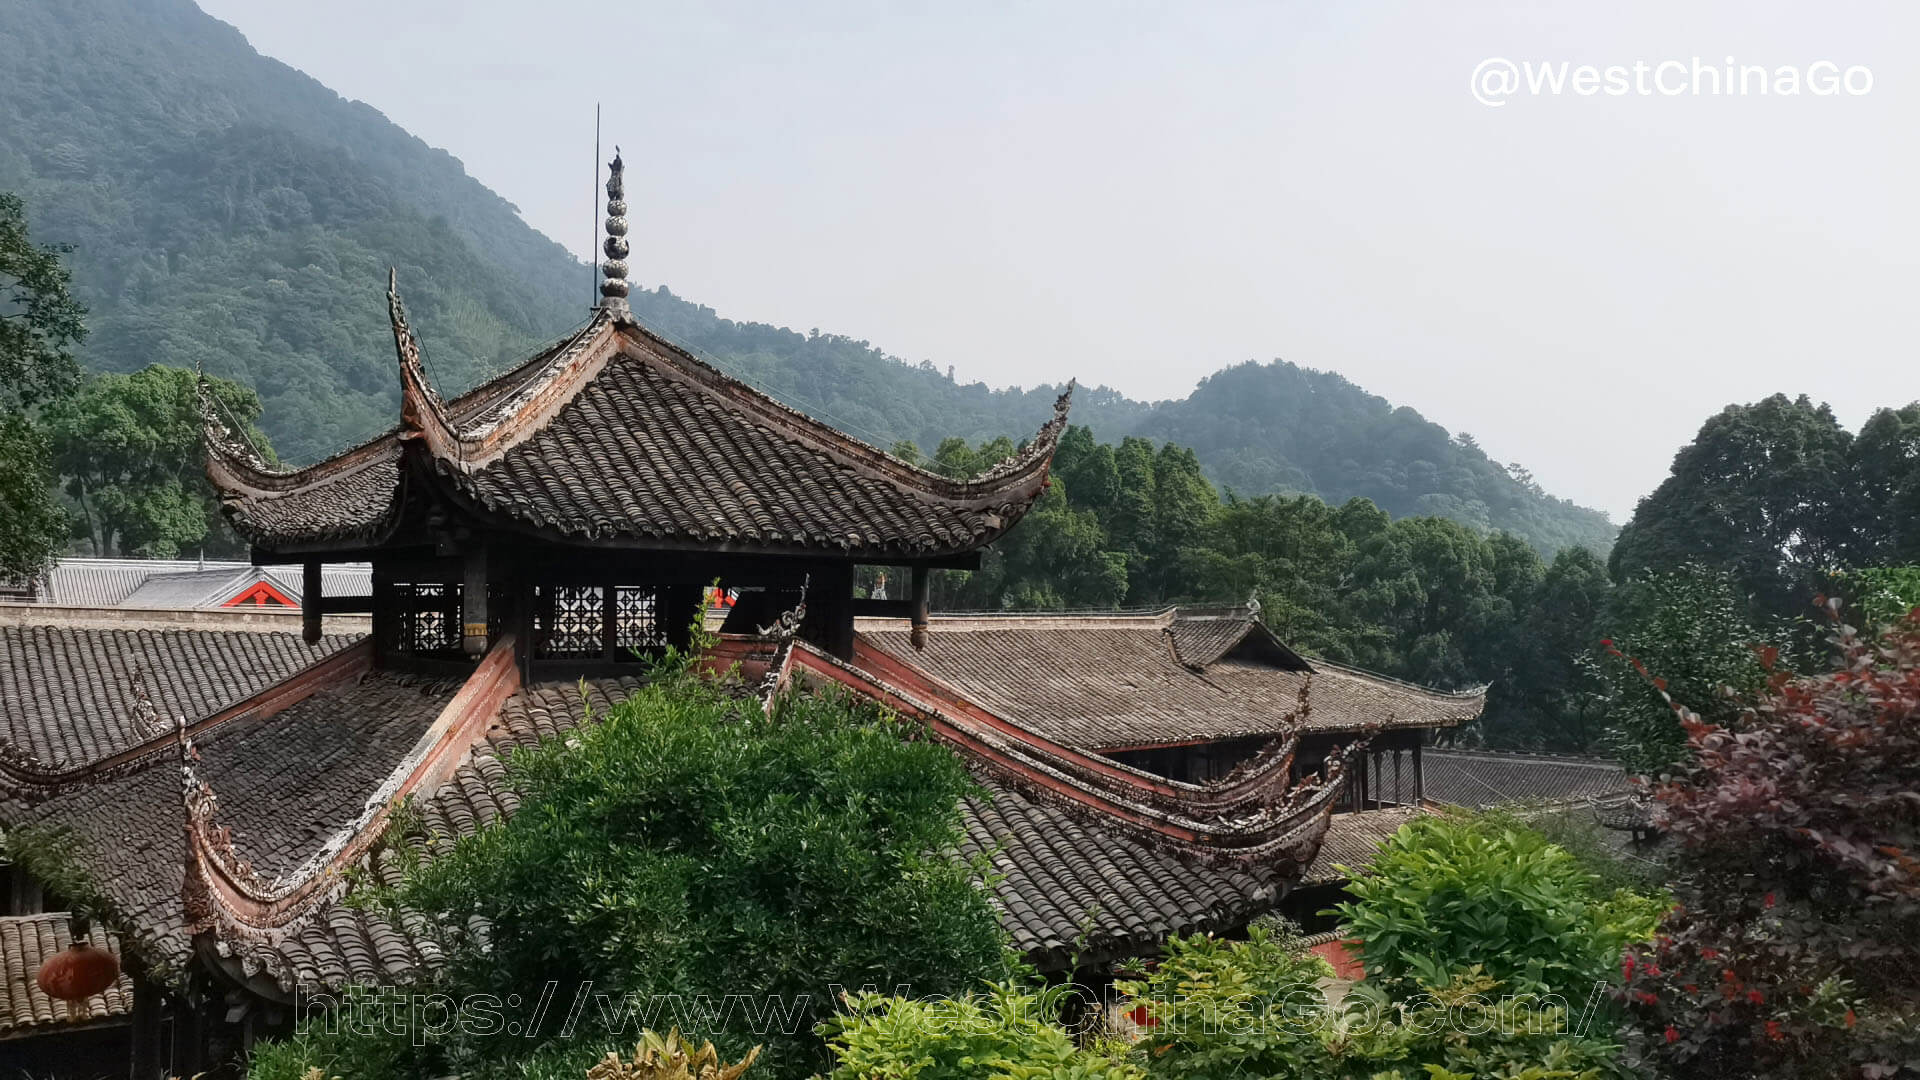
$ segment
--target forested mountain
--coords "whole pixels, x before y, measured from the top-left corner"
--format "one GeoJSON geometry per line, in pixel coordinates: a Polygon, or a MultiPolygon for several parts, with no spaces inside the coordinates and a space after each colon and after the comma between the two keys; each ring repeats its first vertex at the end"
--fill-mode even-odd
{"type": "MultiPolygon", "coordinates": [[[[21,193],[39,239],[71,244],[76,293],[91,309],[82,360],[94,370],[131,371],[152,363],[194,367],[254,385],[265,403],[264,427],[287,460],[310,460],[391,424],[397,397],[381,294],[387,265],[396,265],[434,377],[450,392],[472,384],[584,318],[587,269],[521,220],[513,206],[467,175],[457,159],[414,138],[367,105],[345,101],[311,78],[256,53],[238,32],[182,0],[0,0],[0,189],[21,193]]],[[[1131,433],[1193,445],[1212,480],[1243,495],[1283,490],[1369,498],[1393,515],[1434,514],[1523,536],[1544,552],[1574,543],[1604,548],[1613,532],[1602,515],[1553,498],[1407,407],[1397,408],[1336,376],[1277,363],[1227,368],[1184,400],[1147,405],[1099,388],[1078,395],[1075,417],[1107,442],[1131,433]]],[[[881,445],[1024,435],[1042,419],[1056,387],[1009,391],[956,382],[930,364],[908,365],[854,338],[727,320],[658,286],[632,298],[637,315],[654,328],[793,404],[881,445]]]]}

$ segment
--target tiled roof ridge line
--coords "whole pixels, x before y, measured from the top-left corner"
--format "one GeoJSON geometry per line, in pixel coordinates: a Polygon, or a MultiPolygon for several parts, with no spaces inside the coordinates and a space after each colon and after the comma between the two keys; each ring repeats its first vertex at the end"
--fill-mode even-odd
{"type": "Polygon", "coordinates": [[[976,622],[988,624],[998,621],[1045,620],[1068,620],[1078,624],[1090,618],[1110,618],[1116,621],[1166,623],[1180,616],[1185,607],[1176,603],[1150,607],[1110,609],[1106,608],[1060,609],[1037,611],[1026,611],[999,609],[963,610],[935,610],[930,613],[932,617],[955,623],[976,622]]]}
{"type": "MultiPolygon", "coordinates": [[[[596,314],[574,337],[549,355],[537,373],[525,379],[512,394],[488,407],[481,422],[462,425],[444,409],[434,410],[426,399],[410,414],[403,411],[403,423],[419,431],[438,469],[464,475],[484,470],[515,447],[539,434],[619,353],[620,338],[617,327],[604,310],[596,314]]],[[[403,373],[411,369],[403,362],[403,373]]]]}
{"type": "Polygon", "coordinates": [[[419,342],[408,321],[403,303],[397,291],[397,271],[390,266],[387,301],[401,387],[400,426],[399,439],[404,443],[416,440],[424,441],[436,457],[448,454],[458,456],[462,448],[445,404],[426,373],[419,342]]]}
{"type": "Polygon", "coordinates": [[[1333,661],[1317,655],[1309,657],[1313,664],[1322,666],[1331,671],[1383,682],[1439,699],[1469,701],[1484,697],[1491,686],[1490,682],[1459,690],[1442,690],[1349,664],[1333,661]]]}
{"type": "MultiPolygon", "coordinates": [[[[201,402],[202,442],[208,456],[210,475],[216,458],[238,485],[261,497],[303,489],[316,482],[354,471],[347,462],[362,468],[397,458],[401,426],[396,424],[309,465],[287,468],[268,465],[237,441],[211,402],[201,402]],[[391,451],[386,454],[369,454],[376,448],[391,451]],[[321,468],[338,463],[342,468],[321,468]]],[[[530,358],[452,399],[447,407],[456,419],[475,407],[485,405],[485,395],[524,376],[527,369],[550,361],[553,351],[571,344],[593,324],[591,320],[586,324],[536,351],[530,358]]]]}
{"type": "Polygon", "coordinates": [[[416,794],[431,794],[465,760],[505,702],[520,686],[519,667],[514,661],[515,637],[509,633],[502,635],[422,735],[366,801],[360,814],[337,831],[298,867],[271,880],[263,879],[233,847],[231,829],[214,824],[217,800],[211,788],[188,773],[183,798],[187,814],[187,866],[183,890],[191,929],[269,940],[319,906],[337,897],[348,885],[345,869],[363,857],[375,844],[399,803],[416,794]]]}
{"type": "Polygon", "coordinates": [[[1282,798],[1265,800],[1237,819],[1196,820],[1097,789],[1061,760],[1050,760],[1037,746],[1027,745],[1006,735],[955,722],[956,718],[859,668],[802,643],[794,657],[829,674],[842,671],[871,684],[920,712],[935,736],[952,744],[976,766],[988,768],[1004,780],[1043,799],[1075,803],[1109,827],[1117,827],[1148,843],[1203,861],[1241,864],[1267,857],[1293,841],[1321,810],[1329,811],[1348,757],[1370,740],[1363,738],[1330,755],[1324,778],[1289,786],[1282,798]],[[1039,779],[1044,776],[1056,781],[1050,784],[1039,779]]]}
{"type": "MultiPolygon", "coordinates": [[[[1016,738],[1032,746],[1042,746],[1049,755],[1072,764],[1073,771],[1091,776],[1106,774],[1120,783],[1103,785],[1130,798],[1143,798],[1172,807],[1192,807],[1196,805],[1228,806],[1246,799],[1264,776],[1228,777],[1199,784],[1159,776],[1095,751],[1084,751],[1054,740],[1018,719],[1004,716],[975,702],[961,689],[882,650],[871,649],[856,641],[855,660],[861,664],[846,665],[892,690],[901,691],[901,674],[925,683],[928,688],[989,717],[989,724],[1014,730],[1016,738]]],[[[1280,742],[1287,765],[1298,746],[1298,724],[1294,730],[1273,741],[1280,742]]],[[[925,701],[920,695],[908,692],[914,701],[925,701]]],[[[834,657],[824,659],[839,663],[834,657]]]]}
{"type": "MultiPolygon", "coordinates": [[[[27,789],[24,793],[37,802],[74,787],[141,772],[166,758],[177,746],[180,736],[177,727],[157,734],[107,757],[65,769],[54,767],[0,735],[0,776],[27,789]]],[[[283,710],[327,685],[357,676],[372,666],[372,639],[363,638],[247,697],[192,722],[179,717],[189,737],[200,735],[236,720],[261,719],[283,710]]]]}
{"type": "Polygon", "coordinates": [[[306,488],[320,482],[393,460],[399,454],[399,428],[391,429],[317,463],[293,469],[278,469],[264,461],[224,420],[206,379],[201,378],[196,387],[202,448],[205,452],[207,474],[216,491],[270,498],[306,488]]]}
{"type": "MultiPolygon", "coordinates": [[[[787,405],[715,367],[635,321],[615,317],[603,308],[510,396],[489,406],[477,423],[462,425],[441,405],[419,365],[417,347],[410,352],[404,344],[412,339],[403,314],[395,317],[395,333],[403,381],[403,437],[416,430],[442,468],[459,473],[480,472],[516,446],[541,432],[628,343],[639,343],[634,359],[706,394],[721,396],[786,436],[849,466],[864,466],[948,500],[965,505],[1004,496],[1008,489],[1045,471],[1070,409],[1073,383],[1056,400],[1053,416],[1023,449],[973,478],[957,481],[903,461],[885,451],[787,405]]],[[[483,385],[468,394],[476,397],[488,388],[483,385]]]]}
{"type": "Polygon", "coordinates": [[[522,414],[535,399],[539,398],[556,379],[573,368],[576,360],[610,321],[606,312],[597,310],[581,327],[528,362],[468,392],[460,401],[476,400],[498,383],[505,383],[520,375],[523,379],[512,391],[488,403],[469,419],[455,426],[463,438],[485,441],[496,431],[522,414]]]}
{"type": "Polygon", "coordinates": [[[774,431],[851,467],[865,467],[882,473],[886,478],[961,505],[984,504],[1045,474],[1059,438],[1067,426],[1075,384],[1072,380],[1054,402],[1053,413],[1023,448],[974,477],[959,481],[905,461],[876,446],[793,407],[706,362],[638,323],[623,323],[621,329],[647,346],[649,356],[635,357],[668,377],[742,408],[774,431]]]}

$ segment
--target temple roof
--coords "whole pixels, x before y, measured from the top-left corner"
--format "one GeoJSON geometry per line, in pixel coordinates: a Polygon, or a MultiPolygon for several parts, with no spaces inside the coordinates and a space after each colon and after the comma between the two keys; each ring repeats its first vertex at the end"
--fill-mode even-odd
{"type": "MultiPolygon", "coordinates": [[[[453,695],[459,684],[375,671],[358,674],[344,670],[341,677],[268,716],[243,714],[195,737],[196,775],[217,791],[229,854],[262,879],[298,875],[315,853],[360,818],[387,778],[453,695]]],[[[162,750],[121,772],[62,791],[17,816],[7,824],[41,823],[71,830],[80,857],[98,886],[153,960],[175,966],[188,961],[195,926],[184,902],[188,853],[176,739],[161,737],[162,750]]]]}
{"type": "MultiPolygon", "coordinates": [[[[637,685],[631,679],[521,687],[510,634],[462,681],[439,681],[374,669],[366,642],[340,649],[245,699],[117,752],[108,768],[48,779],[40,798],[21,809],[0,806],[11,824],[43,822],[72,829],[76,851],[111,904],[110,916],[147,957],[173,969],[190,961],[197,934],[234,975],[271,996],[307,984],[404,980],[437,962],[431,944],[413,931],[340,902],[354,865],[390,878],[396,854],[379,843],[399,801],[417,797],[416,843],[434,850],[516,807],[500,761],[503,749],[562,732],[581,721],[583,692],[599,714],[637,685]]],[[[996,852],[992,887],[1004,926],[1036,962],[1063,964],[1078,943],[1108,954],[1149,949],[1168,933],[1227,928],[1274,904],[1314,858],[1327,829],[1346,759],[1365,739],[1350,740],[1314,777],[1294,779],[1297,736],[1276,712],[1266,747],[1227,778],[1198,785],[1158,777],[1062,742],[947,688],[869,641],[857,641],[852,661],[842,661],[789,634],[765,638],[723,638],[716,660],[751,660],[758,669],[743,672],[766,709],[782,685],[835,683],[916,719],[964,760],[991,792],[964,806],[964,853],[996,852]]],[[[1232,612],[1190,611],[1161,620],[1167,650],[1210,672],[1249,654],[1295,677],[1306,662],[1269,640],[1224,626],[1243,619],[1232,612]]]]}
{"type": "Polygon", "coordinates": [[[1004,785],[989,785],[989,794],[966,800],[963,855],[986,858],[995,875],[994,898],[1003,926],[1022,953],[1064,968],[1076,949],[1084,961],[1137,950],[1142,942],[1157,942],[1171,935],[1230,930],[1274,906],[1292,884],[1299,868],[1281,860],[1217,865],[1197,864],[1089,823],[1086,819],[1004,785]]]}
{"type": "Polygon", "coordinates": [[[211,397],[203,395],[209,475],[233,524],[258,548],[273,552],[364,549],[382,544],[402,525],[409,505],[430,495],[493,527],[555,541],[636,547],[928,558],[973,550],[1005,532],[1042,492],[1056,441],[1065,425],[1070,393],[1060,396],[1054,415],[1017,454],[970,481],[954,481],[912,465],[785,406],[710,366],[625,317],[601,309],[585,327],[506,374],[446,403],[429,384],[396,294],[391,296],[403,392],[400,427],[310,468],[279,470],[266,465],[224,421],[211,397]]]}
{"type": "Polygon", "coordinates": [[[1485,688],[1456,693],[1431,690],[1318,659],[1304,659],[1273,637],[1250,607],[1187,607],[1135,614],[939,615],[923,650],[914,649],[904,620],[859,619],[858,638],[999,714],[1066,745],[1104,751],[1276,734],[1291,730],[1328,732],[1456,726],[1480,714],[1485,688]]]}
{"type": "MultiPolygon", "coordinates": [[[[68,557],[57,560],[23,590],[27,602],[65,606],[185,609],[217,607],[243,593],[250,584],[267,583],[297,605],[303,592],[302,574],[297,567],[255,566],[248,562],[217,560],[68,557]]],[[[330,563],[323,567],[323,592],[330,596],[357,596],[371,593],[370,565],[330,563]]]]}
{"type": "Polygon", "coordinates": [[[1423,767],[1425,797],[1432,800],[1475,809],[1507,805],[1521,806],[1575,803],[1624,795],[1634,789],[1626,770],[1616,762],[1599,758],[1499,751],[1430,748],[1425,751],[1423,767]]]}
{"type": "Polygon", "coordinates": [[[4,794],[6,763],[33,764],[56,770],[86,766],[170,730],[175,716],[203,717],[255,693],[352,643],[350,636],[328,636],[312,647],[293,634],[199,630],[86,629],[33,625],[0,625],[0,794],[4,794]],[[138,720],[140,692],[147,696],[157,728],[138,720]]]}

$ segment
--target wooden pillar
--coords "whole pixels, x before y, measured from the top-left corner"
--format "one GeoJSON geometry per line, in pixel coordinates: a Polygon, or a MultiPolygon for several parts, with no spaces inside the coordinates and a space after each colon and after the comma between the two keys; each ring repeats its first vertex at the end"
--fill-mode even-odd
{"type": "Polygon", "coordinates": [[[854,630],[853,621],[853,576],[851,563],[823,565],[812,572],[807,598],[807,612],[804,628],[808,637],[831,655],[843,660],[852,658],[854,630]]]}
{"type": "Polygon", "coordinates": [[[1415,804],[1424,805],[1424,784],[1421,757],[1421,743],[1416,741],[1412,751],[1412,761],[1415,796],[1415,804]]]}
{"type": "Polygon", "coordinates": [[[533,659],[536,645],[534,631],[534,587],[532,581],[524,573],[524,563],[516,566],[512,587],[515,599],[512,612],[516,634],[516,645],[521,672],[522,684],[530,686],[534,681],[533,659]]]}
{"type": "Polygon", "coordinates": [[[1401,768],[1402,750],[1397,746],[1393,751],[1393,766],[1394,778],[1393,795],[1395,806],[1404,805],[1404,794],[1402,786],[1402,773],[1401,768]]]}
{"type": "Polygon", "coordinates": [[[303,564],[302,609],[302,637],[308,645],[318,644],[322,635],[322,567],[318,561],[308,561],[303,564]]]}
{"type": "Polygon", "coordinates": [[[130,1027],[130,1080],[164,1080],[167,1074],[164,1066],[161,1041],[161,990],[141,972],[133,972],[133,1005],[130,1027]]]}
{"type": "Polygon", "coordinates": [[[664,586],[658,592],[658,603],[662,606],[657,614],[669,646],[685,650],[691,643],[690,626],[696,621],[705,622],[705,588],[698,585],[676,584],[664,586]]]}
{"type": "Polygon", "coordinates": [[[488,562],[486,548],[481,544],[476,544],[465,552],[462,585],[462,648],[466,655],[477,658],[485,654],[488,644],[488,562]]]}
{"type": "Polygon", "coordinates": [[[930,617],[930,569],[923,565],[917,565],[912,568],[911,619],[910,641],[917,651],[925,648],[930,617]]]}

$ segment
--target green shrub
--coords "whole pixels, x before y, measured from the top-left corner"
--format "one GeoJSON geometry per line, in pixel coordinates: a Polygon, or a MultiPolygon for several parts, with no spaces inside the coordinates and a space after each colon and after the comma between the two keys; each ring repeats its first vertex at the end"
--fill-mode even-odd
{"type": "Polygon", "coordinates": [[[863,994],[848,998],[848,1012],[824,1024],[836,1062],[828,1080],[1141,1080],[1145,1075],[1139,1067],[1126,1061],[1122,1050],[1101,1044],[1081,1048],[1058,1026],[1053,995],[1027,993],[1011,985],[1001,985],[988,994],[933,1000],[863,994]]]}
{"type": "Polygon", "coordinates": [[[457,1031],[409,1048],[395,1075],[578,1076],[609,1049],[629,1046],[639,1027],[676,1024],[735,1058],[765,1043],[755,1075],[805,1077],[828,1064],[823,1041],[811,1028],[834,1007],[832,987],[909,986],[914,995],[964,993],[1005,976],[1011,962],[1002,931],[972,868],[949,856],[960,836],[959,799],[973,788],[960,761],[943,745],[919,739],[882,710],[841,699],[796,693],[780,700],[772,717],[718,685],[670,670],[598,721],[510,758],[507,775],[521,802],[517,812],[415,867],[398,889],[364,891],[361,899],[424,926],[448,957],[435,991],[510,999],[503,1016],[523,1023],[545,987],[553,1002],[540,1029],[517,1038],[457,1031]],[[569,1038],[556,1037],[582,985],[592,983],[569,1038]]]}
{"type": "Polygon", "coordinates": [[[1567,1034],[1572,1021],[1563,1008],[1507,995],[1499,983],[1476,970],[1458,974],[1436,989],[1409,983],[1401,1000],[1363,982],[1348,988],[1338,1002],[1330,1002],[1317,985],[1332,972],[1324,962],[1255,926],[1245,942],[1228,942],[1203,936],[1174,939],[1151,977],[1121,984],[1121,989],[1146,1008],[1149,1025],[1136,1052],[1151,1076],[1180,1080],[1238,1080],[1258,1076],[1283,1080],[1471,1080],[1475,1078],[1594,1080],[1612,1073],[1615,1048],[1603,1041],[1567,1034]]]}
{"type": "Polygon", "coordinates": [[[401,1075],[405,1051],[404,1040],[397,1040],[382,1034],[363,1036],[349,1035],[297,1034],[284,1040],[266,1040],[255,1044],[248,1061],[247,1080],[383,1080],[401,1075]]]}
{"type": "Polygon", "coordinates": [[[1348,885],[1354,900],[1337,905],[1344,934],[1360,939],[1367,978],[1388,988],[1412,979],[1429,986],[1447,986],[1454,974],[1476,967],[1515,993],[1560,994],[1570,1001],[1585,1001],[1598,981],[1617,978],[1621,951],[1630,944],[1650,940],[1667,903],[1623,888],[1603,894],[1598,881],[1570,853],[1509,818],[1433,817],[1406,825],[1382,847],[1371,867],[1348,885]]]}

